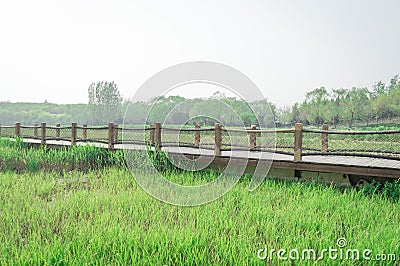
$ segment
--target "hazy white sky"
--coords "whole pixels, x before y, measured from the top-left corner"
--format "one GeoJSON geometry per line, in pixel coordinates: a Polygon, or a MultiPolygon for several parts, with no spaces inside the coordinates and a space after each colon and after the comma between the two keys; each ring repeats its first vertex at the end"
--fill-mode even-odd
{"type": "Polygon", "coordinates": [[[396,74],[400,74],[400,1],[352,1],[348,0],[322,1],[120,1],[86,1],[80,0],[58,1],[22,1],[0,0],[0,101],[17,101],[70,103],[87,102],[87,88],[91,82],[103,80],[116,81],[123,96],[132,97],[136,89],[151,76],[167,67],[188,61],[205,60],[226,64],[239,70],[249,76],[269,99],[281,106],[302,100],[305,92],[319,86],[330,88],[361,86],[371,87],[378,80],[387,81],[396,74]]]}

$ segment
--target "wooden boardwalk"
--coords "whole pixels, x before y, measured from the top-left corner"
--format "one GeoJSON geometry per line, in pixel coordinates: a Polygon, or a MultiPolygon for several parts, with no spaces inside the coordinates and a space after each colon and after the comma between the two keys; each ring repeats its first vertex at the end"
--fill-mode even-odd
{"type": "MultiPolygon", "coordinates": [[[[279,168],[303,171],[322,172],[368,176],[394,178],[400,178],[400,161],[380,158],[362,157],[350,156],[328,155],[315,155],[303,156],[303,157],[301,162],[295,162],[292,155],[265,152],[249,151],[222,151],[221,156],[216,156],[215,161],[225,161],[230,158],[249,160],[248,164],[255,166],[259,162],[272,160],[271,168],[279,168]]],[[[197,149],[193,148],[183,148],[170,147],[162,149],[172,153],[182,153],[188,155],[199,155],[214,156],[214,151],[212,150],[197,149]]]]}
{"type": "MultiPolygon", "coordinates": [[[[249,166],[255,166],[260,163],[267,162],[271,162],[271,168],[276,169],[284,169],[292,171],[294,176],[296,171],[304,173],[312,172],[315,173],[334,173],[340,175],[349,175],[395,179],[400,178],[400,160],[366,157],[350,156],[328,155],[313,155],[303,156],[302,161],[298,162],[294,161],[293,155],[289,155],[276,153],[255,151],[222,151],[221,155],[215,156],[214,150],[198,148],[178,147],[162,147],[161,150],[165,151],[172,156],[182,154],[190,157],[197,158],[201,156],[208,159],[211,157],[213,162],[219,164],[227,164],[230,159],[234,159],[238,163],[242,162],[249,166]]],[[[145,145],[123,144],[115,144],[113,149],[142,150],[146,149],[145,145]]],[[[71,145],[71,141],[53,140],[47,140],[46,145],[52,147],[68,146],[71,145]]],[[[89,143],[79,142],[75,145],[84,145],[88,144],[100,147],[107,148],[108,144],[98,143],[89,143]]],[[[33,144],[40,145],[41,141],[37,139],[31,139],[27,138],[22,141],[33,144]]]]}
{"type": "Polygon", "coordinates": [[[164,151],[171,157],[177,157],[181,155],[199,161],[203,160],[210,163],[209,167],[223,168],[232,160],[234,164],[246,166],[246,172],[254,171],[255,167],[263,167],[270,177],[276,177],[280,179],[309,180],[318,180],[327,183],[335,183],[356,185],[374,180],[380,181],[400,179],[400,130],[368,131],[351,131],[329,130],[327,125],[323,125],[322,130],[312,129],[305,129],[301,123],[296,123],[293,129],[257,129],[255,125],[248,129],[223,128],[218,122],[214,127],[202,128],[197,124],[192,128],[180,128],[163,126],[160,122],[139,128],[120,127],[110,122],[107,126],[97,127],[79,126],[75,123],[61,127],[59,123],[54,127],[41,123],[42,125],[24,126],[17,122],[12,126],[0,126],[0,136],[13,138],[22,137],[23,141],[36,145],[46,145],[50,147],[56,147],[88,144],[113,150],[123,149],[130,150],[146,150],[144,143],[151,145],[152,149],[164,151]],[[270,146],[263,142],[262,134],[277,134],[276,146],[272,146],[276,153],[266,151],[270,146]],[[227,136],[232,133],[245,135],[240,139],[227,141],[227,136]],[[178,147],[182,143],[187,147],[178,147]],[[143,143],[142,145],[127,143],[143,143]],[[183,139],[179,140],[182,133],[183,139]]]}

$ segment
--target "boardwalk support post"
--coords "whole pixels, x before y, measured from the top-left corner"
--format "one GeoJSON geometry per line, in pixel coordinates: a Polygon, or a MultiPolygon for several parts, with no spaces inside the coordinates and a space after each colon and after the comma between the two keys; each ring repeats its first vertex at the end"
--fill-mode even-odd
{"type": "Polygon", "coordinates": [[[215,123],[215,131],[214,129],[215,135],[215,140],[214,138],[215,143],[214,150],[214,154],[218,156],[221,155],[222,137],[222,133],[221,124],[217,123],[215,123]]]}
{"type": "Polygon", "coordinates": [[[113,149],[114,147],[114,133],[113,135],[114,131],[114,125],[113,123],[109,123],[108,126],[108,147],[109,149],[113,149]]]}
{"type": "Polygon", "coordinates": [[[21,126],[19,122],[17,122],[16,124],[15,122],[14,133],[15,137],[20,137],[20,126],[21,126]]]}
{"type": "Polygon", "coordinates": [[[160,151],[161,149],[162,144],[161,141],[161,132],[162,126],[161,128],[161,123],[158,122],[156,123],[155,124],[154,138],[155,144],[155,149],[156,151],[160,151]]]}
{"type": "Polygon", "coordinates": [[[87,140],[87,124],[83,124],[82,133],[82,140],[85,141],[87,140]]]}
{"type": "Polygon", "coordinates": [[[38,124],[34,124],[34,138],[38,138],[38,126],[39,128],[38,124]]]}
{"type": "MultiPolygon", "coordinates": [[[[250,150],[254,150],[256,147],[256,133],[254,132],[250,132],[250,150]]],[[[256,130],[256,125],[251,125],[251,130],[256,130]]]]}
{"type": "Polygon", "coordinates": [[[76,124],[75,122],[71,124],[71,146],[72,146],[76,145],[77,133],[77,127],[76,129],[77,123],[76,124]]]}
{"type": "Polygon", "coordinates": [[[41,145],[45,145],[46,143],[46,124],[47,123],[43,122],[41,124],[41,145]]]}
{"type": "MultiPolygon", "coordinates": [[[[321,139],[322,145],[321,152],[326,153],[328,152],[328,133],[322,133],[321,135],[321,139]]],[[[323,130],[327,131],[329,128],[327,124],[323,124],[325,125],[322,125],[322,130],[323,130]]]]}
{"type": "Polygon", "coordinates": [[[113,142],[114,144],[118,142],[118,124],[116,124],[114,125],[113,134],[113,142]]]}
{"type": "Polygon", "coordinates": [[[56,124],[56,139],[58,140],[60,137],[60,124],[56,124]]]}
{"type": "Polygon", "coordinates": [[[151,124],[150,127],[150,139],[149,139],[151,147],[152,145],[153,147],[155,143],[154,139],[155,131],[155,124],[151,124]]]}
{"type": "Polygon", "coordinates": [[[302,161],[302,134],[303,124],[301,123],[296,123],[295,126],[295,134],[294,153],[294,161],[297,162],[302,161]]]}
{"type": "MultiPolygon", "coordinates": [[[[197,130],[194,133],[194,147],[199,148],[200,142],[200,132],[201,131],[197,130]]],[[[195,125],[195,129],[201,129],[200,128],[200,126],[197,122],[195,125]]]]}

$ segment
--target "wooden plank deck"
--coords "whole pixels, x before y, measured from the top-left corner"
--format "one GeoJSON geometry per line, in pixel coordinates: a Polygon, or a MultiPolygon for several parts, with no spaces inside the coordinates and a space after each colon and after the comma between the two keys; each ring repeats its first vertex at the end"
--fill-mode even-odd
{"type": "MultiPolygon", "coordinates": [[[[243,159],[247,164],[255,166],[259,162],[272,160],[271,168],[278,168],[291,169],[303,171],[320,172],[324,172],[345,174],[386,177],[391,178],[400,178],[400,161],[380,158],[348,156],[328,155],[315,155],[303,156],[301,162],[293,162],[293,155],[288,155],[275,153],[244,151],[223,151],[221,156],[216,157],[214,161],[227,162],[228,158],[243,159]]],[[[213,156],[214,152],[213,150],[202,150],[191,148],[177,148],[165,148],[165,150],[174,153],[183,153],[187,155],[199,155],[200,153],[206,156],[213,156]]]]}
{"type": "MultiPolygon", "coordinates": [[[[167,152],[172,155],[183,154],[189,156],[197,157],[201,156],[208,157],[213,157],[213,161],[222,164],[227,163],[230,159],[234,159],[238,163],[243,162],[250,166],[254,166],[265,161],[272,161],[271,168],[286,169],[291,169],[301,171],[319,172],[345,174],[366,176],[391,178],[395,179],[400,178],[400,160],[395,160],[378,158],[351,156],[325,155],[308,155],[302,157],[302,161],[298,162],[293,161],[293,155],[288,155],[268,152],[248,151],[222,151],[221,156],[214,156],[214,150],[198,148],[178,147],[162,147],[162,150],[167,152]]],[[[147,149],[144,145],[124,144],[115,144],[113,149],[143,150],[147,149]]],[[[55,140],[48,140],[45,145],[52,146],[68,146],[72,143],[69,141],[55,140]]],[[[24,142],[35,144],[40,144],[40,140],[36,139],[23,139],[24,142]]],[[[98,147],[108,148],[107,144],[99,143],[88,143],[98,147]]],[[[76,145],[86,145],[86,142],[77,142],[76,145]]]]}

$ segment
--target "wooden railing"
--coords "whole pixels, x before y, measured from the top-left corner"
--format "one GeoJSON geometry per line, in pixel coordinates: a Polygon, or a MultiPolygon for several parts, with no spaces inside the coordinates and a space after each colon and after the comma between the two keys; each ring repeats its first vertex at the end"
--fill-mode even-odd
{"type": "Polygon", "coordinates": [[[116,124],[109,122],[108,126],[98,127],[78,126],[76,122],[67,127],[59,124],[55,126],[49,126],[45,123],[37,124],[30,126],[24,126],[18,122],[11,126],[0,126],[0,136],[29,138],[40,140],[40,145],[46,145],[49,140],[68,141],[65,145],[75,145],[79,142],[98,143],[103,143],[110,149],[114,149],[115,144],[142,144],[151,146],[160,151],[163,146],[182,146],[181,141],[170,143],[166,140],[162,140],[162,133],[169,132],[173,134],[187,134],[186,146],[194,148],[206,148],[202,138],[206,135],[213,141],[207,144],[209,148],[213,149],[216,156],[222,155],[224,150],[272,151],[278,153],[289,154],[293,155],[293,160],[299,162],[303,160],[303,156],[312,155],[350,155],[388,158],[393,159],[400,159],[400,130],[370,131],[349,131],[329,130],[328,125],[323,125],[321,129],[305,129],[301,123],[297,123],[293,129],[259,129],[254,125],[247,129],[235,129],[225,128],[217,122],[214,127],[202,128],[197,124],[192,128],[185,128],[163,127],[161,123],[152,124],[148,127],[135,128],[120,127],[116,124]],[[246,137],[245,146],[235,145],[238,143],[224,143],[223,138],[227,134],[242,134],[246,137]],[[276,134],[276,142],[271,146],[264,146],[260,143],[262,134],[276,134]],[[136,138],[123,137],[132,133],[136,138]]]}

